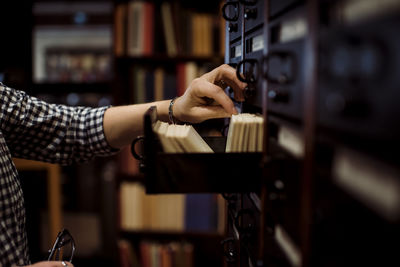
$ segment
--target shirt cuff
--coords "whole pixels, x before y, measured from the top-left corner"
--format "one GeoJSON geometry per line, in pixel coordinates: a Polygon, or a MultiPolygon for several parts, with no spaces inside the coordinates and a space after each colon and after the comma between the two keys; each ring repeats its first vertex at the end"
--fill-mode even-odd
{"type": "Polygon", "coordinates": [[[112,106],[103,106],[105,107],[95,108],[90,111],[88,115],[89,119],[85,121],[90,124],[88,130],[89,128],[89,139],[91,146],[92,151],[95,155],[100,156],[107,156],[115,154],[120,151],[120,149],[111,147],[108,142],[105,135],[104,130],[104,114],[107,109],[112,106]]]}

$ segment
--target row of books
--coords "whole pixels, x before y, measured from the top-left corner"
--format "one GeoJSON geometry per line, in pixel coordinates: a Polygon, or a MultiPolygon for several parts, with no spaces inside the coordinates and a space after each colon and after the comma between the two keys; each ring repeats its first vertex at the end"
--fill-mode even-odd
{"type": "Polygon", "coordinates": [[[115,8],[115,19],[114,26],[115,38],[115,56],[149,56],[155,54],[166,54],[170,56],[184,55],[199,56],[224,55],[224,39],[225,27],[224,22],[219,14],[203,13],[192,11],[182,7],[177,1],[170,2],[164,1],[156,3],[149,1],[131,1],[127,3],[120,3],[115,8]]]}
{"type": "Polygon", "coordinates": [[[147,68],[143,66],[136,65],[131,68],[131,84],[133,95],[132,101],[135,103],[142,103],[167,99],[182,95],[192,80],[211,70],[216,65],[212,64],[206,64],[200,65],[194,62],[190,61],[186,62],[178,63],[172,70],[161,67],[151,68],[147,68]]]}
{"type": "Polygon", "coordinates": [[[138,250],[127,240],[121,239],[118,243],[119,254],[120,258],[120,266],[123,267],[190,267],[194,266],[193,258],[194,248],[193,244],[186,242],[175,242],[163,243],[144,241],[140,242],[138,250]]]}
{"type": "Polygon", "coordinates": [[[217,233],[223,233],[225,225],[225,203],[221,196],[214,194],[173,194],[151,195],[146,194],[143,185],[133,182],[123,182],[120,186],[120,226],[122,230],[128,231],[132,231],[177,232],[194,232],[217,233]]]}

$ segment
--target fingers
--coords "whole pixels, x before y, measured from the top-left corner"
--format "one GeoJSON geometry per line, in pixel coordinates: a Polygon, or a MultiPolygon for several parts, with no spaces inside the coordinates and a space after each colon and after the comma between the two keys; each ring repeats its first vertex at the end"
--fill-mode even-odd
{"type": "Polygon", "coordinates": [[[216,71],[215,81],[217,82],[222,80],[234,90],[234,94],[235,100],[240,101],[244,101],[244,96],[243,92],[244,88],[248,85],[246,83],[242,82],[238,79],[236,74],[236,70],[230,66],[226,64],[224,64],[214,70],[215,71],[216,71]]]}
{"type": "Polygon", "coordinates": [[[236,76],[235,69],[225,64],[205,74],[201,77],[193,80],[183,96],[175,100],[174,114],[180,121],[195,122],[200,122],[212,118],[221,118],[230,116],[238,113],[232,101],[222,88],[228,85],[235,91],[235,99],[239,101],[244,101],[243,90],[247,85],[247,84],[240,81],[236,76]],[[221,84],[221,80],[225,83],[226,84],[221,84]],[[219,81],[219,86],[216,85],[219,81]]]}
{"type": "MultiPolygon", "coordinates": [[[[201,88],[198,93],[198,97],[205,98],[203,97],[214,99],[218,104],[222,106],[225,111],[229,114],[237,114],[237,111],[233,103],[229,97],[220,87],[213,84],[202,79],[200,79],[195,82],[199,84],[194,85],[198,88],[201,88]]],[[[206,105],[207,104],[206,100],[204,100],[206,105]]]]}
{"type": "Polygon", "coordinates": [[[26,266],[27,267],[63,267],[67,266],[69,267],[73,267],[75,266],[71,263],[66,261],[40,261],[42,262],[38,262],[32,265],[26,266]]]}

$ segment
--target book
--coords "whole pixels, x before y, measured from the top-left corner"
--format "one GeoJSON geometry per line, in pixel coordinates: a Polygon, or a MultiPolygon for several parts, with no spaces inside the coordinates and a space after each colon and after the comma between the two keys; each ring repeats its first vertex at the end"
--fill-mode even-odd
{"type": "Polygon", "coordinates": [[[146,70],[143,68],[139,66],[134,66],[132,69],[132,77],[133,102],[136,103],[145,103],[146,101],[146,91],[145,82],[146,70]]]}
{"type": "Polygon", "coordinates": [[[144,5],[144,16],[143,21],[144,25],[143,40],[143,55],[150,55],[153,53],[154,47],[154,4],[151,2],[145,2],[144,5]]]}
{"type": "Polygon", "coordinates": [[[205,13],[198,13],[194,12],[191,17],[191,41],[192,39],[191,46],[192,44],[191,50],[192,54],[196,56],[209,56],[213,54],[214,32],[216,26],[214,23],[214,18],[212,15],[205,13]]]}
{"type": "Polygon", "coordinates": [[[201,47],[203,43],[202,37],[202,33],[201,28],[202,30],[201,19],[201,15],[197,13],[193,13],[191,19],[191,29],[192,27],[191,36],[191,41],[192,39],[191,46],[191,53],[196,56],[201,56],[201,52],[202,48],[201,47]]]}
{"type": "Polygon", "coordinates": [[[129,241],[123,239],[119,239],[121,240],[118,240],[118,245],[120,261],[120,266],[123,267],[139,267],[141,266],[139,262],[138,256],[132,245],[129,241]]]}
{"type": "Polygon", "coordinates": [[[216,194],[186,194],[185,211],[185,230],[193,232],[214,232],[218,230],[218,210],[219,206],[217,200],[216,194]]]}
{"type": "MultiPolygon", "coordinates": [[[[150,2],[140,1],[132,1],[128,3],[127,14],[127,39],[126,37],[127,54],[130,56],[137,56],[150,55],[153,53],[154,47],[154,4],[150,2]]],[[[123,11],[116,10],[118,11],[117,15],[123,11]]]]}
{"type": "Polygon", "coordinates": [[[139,250],[140,248],[141,261],[142,267],[152,267],[153,265],[152,266],[151,247],[151,243],[144,241],[145,242],[141,242],[140,245],[139,250]]]}
{"type": "Polygon", "coordinates": [[[142,184],[133,182],[123,182],[120,186],[120,226],[122,230],[131,231],[162,231],[179,232],[184,230],[185,202],[185,198],[183,194],[147,195],[144,187],[142,184]]]}
{"type": "Polygon", "coordinates": [[[194,245],[190,243],[186,242],[180,242],[174,241],[166,243],[163,243],[151,241],[143,241],[139,243],[139,247],[141,258],[141,262],[143,267],[153,266],[172,267],[190,267],[194,266],[194,245]]]}
{"type": "Polygon", "coordinates": [[[144,47],[143,43],[144,35],[144,2],[140,1],[132,1],[128,3],[127,16],[127,55],[132,56],[142,55],[144,47]]]}
{"type": "Polygon", "coordinates": [[[157,67],[154,71],[154,100],[152,101],[157,101],[164,100],[164,71],[161,67],[157,67]]]}
{"type": "Polygon", "coordinates": [[[202,30],[203,38],[202,36],[203,43],[202,48],[202,52],[201,54],[205,56],[211,56],[213,53],[213,42],[214,32],[213,17],[209,14],[206,13],[202,14],[202,30]]]}
{"type": "Polygon", "coordinates": [[[178,96],[182,96],[184,93],[186,89],[186,79],[185,81],[186,75],[186,71],[185,66],[186,68],[186,63],[178,63],[176,67],[176,71],[177,89],[177,94],[178,96]]]}
{"type": "Polygon", "coordinates": [[[134,230],[143,229],[143,217],[144,197],[145,193],[143,187],[136,183],[123,182],[120,186],[120,219],[121,229],[128,230],[134,230]]]}
{"type": "Polygon", "coordinates": [[[159,138],[163,148],[166,153],[213,153],[213,151],[210,147],[198,133],[192,125],[185,125],[169,124],[165,122],[157,121],[154,126],[153,130],[159,138]]]}
{"type": "Polygon", "coordinates": [[[178,52],[177,44],[176,41],[176,37],[172,14],[171,5],[169,2],[163,2],[161,5],[161,13],[164,30],[164,34],[166,41],[167,54],[170,56],[176,56],[178,52]]]}
{"type": "Polygon", "coordinates": [[[127,7],[125,3],[121,4],[119,4],[115,7],[114,28],[114,52],[117,57],[119,56],[123,56],[125,53],[125,48],[126,42],[125,44],[126,27],[127,23],[126,21],[127,11],[127,7]]]}
{"type": "Polygon", "coordinates": [[[163,245],[160,247],[161,261],[161,266],[164,267],[173,267],[172,254],[170,250],[167,245],[163,245]]]}

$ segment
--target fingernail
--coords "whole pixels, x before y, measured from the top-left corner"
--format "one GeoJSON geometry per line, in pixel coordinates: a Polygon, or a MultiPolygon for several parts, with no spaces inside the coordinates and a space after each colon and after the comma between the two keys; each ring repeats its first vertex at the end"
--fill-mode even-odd
{"type": "Polygon", "coordinates": [[[232,114],[234,114],[234,115],[238,114],[238,112],[236,108],[234,106],[232,109],[232,114]]]}

